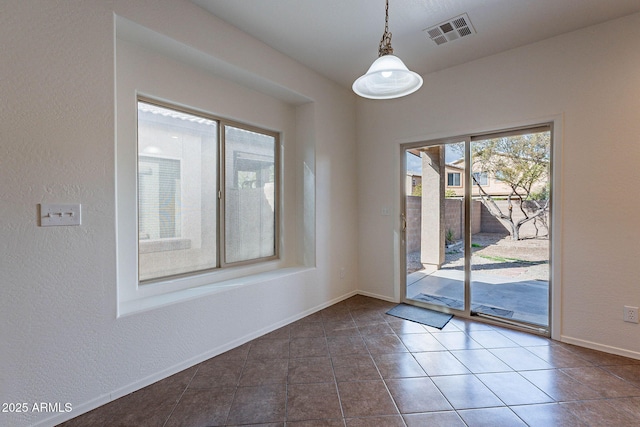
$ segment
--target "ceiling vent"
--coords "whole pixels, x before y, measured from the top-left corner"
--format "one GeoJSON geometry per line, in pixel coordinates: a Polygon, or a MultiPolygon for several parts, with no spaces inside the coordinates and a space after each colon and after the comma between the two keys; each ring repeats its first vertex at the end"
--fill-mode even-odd
{"type": "Polygon", "coordinates": [[[476,32],[467,14],[466,13],[434,26],[423,30],[437,45],[441,45],[447,42],[471,35],[476,33],[476,32]]]}

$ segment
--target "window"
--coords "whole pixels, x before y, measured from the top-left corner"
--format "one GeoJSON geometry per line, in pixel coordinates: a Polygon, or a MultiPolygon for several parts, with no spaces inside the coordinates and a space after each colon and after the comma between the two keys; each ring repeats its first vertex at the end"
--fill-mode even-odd
{"type": "Polygon", "coordinates": [[[480,185],[484,185],[484,186],[488,185],[488,176],[486,172],[474,172],[473,175],[474,179],[474,183],[476,183],[480,185]]]}
{"type": "Polygon", "coordinates": [[[146,100],[138,100],[138,278],[142,283],[163,278],[217,269],[239,262],[254,262],[277,257],[277,166],[276,162],[277,134],[222,121],[214,118],[146,100]]]}
{"type": "Polygon", "coordinates": [[[458,187],[461,186],[461,174],[458,172],[449,172],[447,175],[447,185],[450,186],[454,186],[458,187]]]}
{"type": "Polygon", "coordinates": [[[176,159],[167,159],[140,155],[139,160],[138,176],[139,212],[139,238],[144,241],[163,238],[179,238],[181,234],[181,220],[177,202],[179,201],[181,161],[176,159]]]}
{"type": "Polygon", "coordinates": [[[225,196],[225,262],[230,263],[275,256],[275,244],[275,137],[242,129],[234,126],[225,126],[225,167],[226,173],[225,196]]]}

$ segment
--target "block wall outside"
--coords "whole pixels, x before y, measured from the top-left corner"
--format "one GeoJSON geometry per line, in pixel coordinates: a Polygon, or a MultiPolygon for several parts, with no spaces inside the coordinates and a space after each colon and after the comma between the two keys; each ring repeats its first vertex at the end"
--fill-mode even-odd
{"type": "MultiPolygon", "coordinates": [[[[454,198],[445,198],[445,231],[451,230],[454,240],[459,240],[463,238],[464,226],[464,204],[462,199],[454,198]]],[[[480,201],[472,201],[471,220],[471,225],[472,235],[482,231],[483,222],[482,211],[483,206],[480,201]]]]}
{"type": "MultiPolygon", "coordinates": [[[[472,205],[472,217],[471,222],[472,234],[483,233],[501,234],[505,236],[509,235],[509,231],[506,226],[492,215],[480,200],[473,200],[472,205]]],[[[407,196],[406,200],[407,218],[407,228],[406,233],[408,253],[420,251],[421,211],[421,196],[407,196]]],[[[464,223],[464,204],[462,199],[445,198],[445,230],[451,230],[454,240],[462,240],[464,223]]],[[[520,236],[536,236],[535,222],[531,221],[522,226],[520,230],[520,236]]],[[[513,201],[514,219],[524,218],[517,203],[513,201]]],[[[495,202],[503,212],[508,212],[508,203],[504,199],[495,202]]],[[[541,221],[537,221],[540,236],[546,235],[548,231],[541,221]]]]}
{"type": "MultiPolygon", "coordinates": [[[[485,206],[478,201],[482,205],[480,210],[482,226],[481,228],[482,232],[487,233],[501,234],[508,235],[509,231],[502,222],[493,216],[485,206]]],[[[502,212],[507,212],[506,207],[506,201],[503,207],[499,200],[498,205],[502,212]]]]}
{"type": "MultiPolygon", "coordinates": [[[[548,224],[548,219],[551,213],[547,212],[545,216],[539,219],[529,221],[522,225],[520,229],[520,237],[544,236],[548,235],[548,230],[544,223],[548,224]],[[537,225],[538,230],[535,229],[537,225]]],[[[508,236],[509,231],[503,223],[490,214],[486,207],[482,204],[482,233],[501,233],[508,236]]],[[[514,220],[518,221],[524,217],[518,202],[512,200],[513,216],[514,220]]],[[[508,212],[508,200],[497,200],[496,204],[504,214],[508,212]]],[[[530,205],[529,213],[536,208],[530,202],[524,202],[530,205]]]]}
{"type": "Polygon", "coordinates": [[[407,239],[406,246],[407,253],[417,252],[420,251],[421,245],[421,240],[420,236],[421,228],[421,215],[422,209],[421,202],[422,198],[418,196],[406,196],[406,216],[407,226],[405,235],[407,239]]]}

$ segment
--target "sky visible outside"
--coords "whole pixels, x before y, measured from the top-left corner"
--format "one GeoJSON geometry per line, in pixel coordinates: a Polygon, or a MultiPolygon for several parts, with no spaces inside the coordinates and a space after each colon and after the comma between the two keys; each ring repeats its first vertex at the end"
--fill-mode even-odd
{"type": "MultiPolygon", "coordinates": [[[[414,155],[406,151],[406,164],[407,172],[413,174],[422,175],[422,162],[420,157],[414,155]]],[[[460,144],[464,144],[459,142],[459,144],[455,144],[445,145],[445,162],[448,164],[454,162],[462,157],[462,150],[460,144]],[[459,147],[454,147],[456,145],[459,147]]]]}

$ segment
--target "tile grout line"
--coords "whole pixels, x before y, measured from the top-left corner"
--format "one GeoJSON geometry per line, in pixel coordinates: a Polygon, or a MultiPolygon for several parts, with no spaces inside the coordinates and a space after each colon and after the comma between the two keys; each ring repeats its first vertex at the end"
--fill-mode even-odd
{"type": "MultiPolygon", "coordinates": [[[[342,418],[342,424],[346,427],[346,419],[339,390],[338,383],[335,372],[335,368],[333,360],[333,357],[329,348],[329,344],[325,329],[325,340],[327,347],[327,352],[329,356],[329,360],[331,364],[331,370],[333,379],[333,383],[338,401],[338,405],[339,405],[342,418]]],[[[325,326],[324,318],[322,321],[323,330],[325,326]]]]}
{"type": "Polygon", "coordinates": [[[185,387],[180,394],[172,409],[169,414],[165,420],[162,427],[166,426],[179,404],[187,390],[200,368],[199,364],[194,373],[189,380],[189,381],[185,387]]]}
{"type": "Polygon", "coordinates": [[[240,382],[248,361],[249,357],[249,353],[255,339],[248,343],[249,345],[248,349],[243,361],[243,365],[237,378],[233,394],[225,419],[224,426],[228,425],[229,419],[233,405],[238,392],[238,390],[241,386],[240,387],[240,382]]]}

